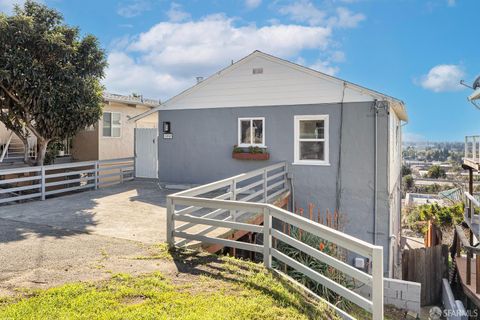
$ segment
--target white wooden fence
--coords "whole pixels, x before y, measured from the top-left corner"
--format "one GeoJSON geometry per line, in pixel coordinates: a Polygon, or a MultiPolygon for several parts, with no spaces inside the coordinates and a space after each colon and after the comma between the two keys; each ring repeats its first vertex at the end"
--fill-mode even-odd
{"type": "Polygon", "coordinates": [[[55,195],[88,189],[96,189],[103,186],[111,185],[134,179],[134,158],[124,158],[109,160],[78,162],[32,167],[28,167],[0,170],[0,204],[8,203],[12,203],[17,201],[30,199],[37,200],[44,200],[49,196],[55,195]]]}
{"type": "MultiPolygon", "coordinates": [[[[195,241],[262,253],[265,266],[272,269],[272,258],[285,264],[371,313],[374,320],[383,319],[383,247],[373,245],[270,204],[274,200],[288,189],[286,163],[281,163],[257,170],[167,196],[167,241],[171,247],[186,245],[190,241],[195,241]],[[371,275],[359,270],[338,259],[304,243],[273,227],[272,223],[274,218],[281,223],[285,223],[317,236],[347,250],[368,258],[372,262],[371,275]],[[273,239],[283,242],[342,272],[348,276],[363,283],[371,288],[371,299],[366,298],[311,268],[277,250],[272,244],[273,239]],[[263,245],[248,243],[222,238],[214,231],[219,228],[248,231],[263,234],[263,245]],[[263,214],[263,226],[249,223],[241,217],[263,214]],[[183,239],[176,242],[176,238],[183,239]]],[[[343,311],[342,316],[352,317],[343,311]]]]}
{"type": "Polygon", "coordinates": [[[473,195],[466,191],[464,193],[464,209],[465,207],[464,216],[464,220],[472,231],[473,231],[474,235],[477,239],[480,239],[480,221],[479,217],[480,203],[477,198],[473,195]]]}

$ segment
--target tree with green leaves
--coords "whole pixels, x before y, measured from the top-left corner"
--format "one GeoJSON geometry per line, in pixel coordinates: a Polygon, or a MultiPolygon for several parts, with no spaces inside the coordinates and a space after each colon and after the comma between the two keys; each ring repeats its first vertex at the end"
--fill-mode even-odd
{"type": "Polygon", "coordinates": [[[411,175],[412,173],[412,171],[410,167],[406,165],[402,165],[401,169],[401,173],[402,177],[407,175],[411,175]]]}
{"type": "Polygon", "coordinates": [[[404,192],[409,192],[413,189],[415,185],[414,180],[412,176],[413,175],[405,175],[407,176],[403,176],[402,181],[403,186],[404,190],[404,192]]]}
{"type": "Polygon", "coordinates": [[[445,170],[438,165],[434,165],[430,167],[427,173],[427,177],[430,178],[435,179],[446,178],[446,174],[445,170]]]}
{"type": "Polygon", "coordinates": [[[100,82],[104,75],[104,70],[107,65],[104,52],[99,46],[98,40],[92,34],[82,38],[78,28],[66,25],[60,13],[45,6],[29,0],[22,7],[16,6],[13,15],[0,14],[0,121],[23,141],[26,151],[24,160],[28,161],[28,137],[33,134],[37,140],[37,158],[34,164],[39,165],[43,164],[47,147],[50,141],[62,139],[73,136],[80,130],[97,123],[102,113],[102,98],[103,88],[100,82]]]}

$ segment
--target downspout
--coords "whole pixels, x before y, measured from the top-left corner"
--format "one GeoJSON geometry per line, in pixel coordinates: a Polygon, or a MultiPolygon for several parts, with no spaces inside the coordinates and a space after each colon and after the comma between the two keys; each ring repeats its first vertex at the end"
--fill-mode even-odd
{"type": "Polygon", "coordinates": [[[377,243],[377,232],[378,226],[377,227],[378,204],[378,198],[377,194],[378,188],[378,115],[381,109],[385,110],[388,114],[386,101],[379,101],[375,99],[373,104],[374,114],[374,194],[373,198],[374,204],[374,212],[373,235],[373,244],[376,245],[377,243]]]}
{"type": "MultiPolygon", "coordinates": [[[[378,116],[381,109],[385,110],[387,114],[389,113],[388,109],[388,105],[386,101],[378,101],[376,98],[373,105],[374,111],[374,194],[373,198],[374,204],[373,239],[373,244],[377,246],[377,240],[378,226],[377,222],[378,218],[378,156],[378,116]]],[[[391,220],[390,209],[389,212],[388,241],[389,245],[388,264],[388,273],[391,278],[392,272],[390,262],[392,255],[392,248],[391,244],[395,237],[392,237],[391,228],[391,220]]],[[[390,158],[389,160],[387,156],[387,173],[389,176],[389,172],[388,168],[390,158]]],[[[389,152],[389,147],[387,144],[387,152],[389,152]]],[[[387,190],[388,188],[388,182],[387,184],[387,190]]]]}
{"type": "Polygon", "coordinates": [[[373,236],[373,244],[376,245],[377,239],[377,183],[377,155],[378,141],[377,137],[378,125],[378,101],[376,98],[374,101],[374,158],[374,209],[373,236]]]}
{"type": "Polygon", "coordinates": [[[343,133],[344,111],[344,104],[345,92],[347,84],[344,80],[340,108],[340,114],[339,137],[339,141],[338,164],[337,168],[336,191],[336,204],[335,208],[338,214],[340,214],[341,207],[342,185],[342,178],[341,174],[342,164],[342,155],[343,133]]]}

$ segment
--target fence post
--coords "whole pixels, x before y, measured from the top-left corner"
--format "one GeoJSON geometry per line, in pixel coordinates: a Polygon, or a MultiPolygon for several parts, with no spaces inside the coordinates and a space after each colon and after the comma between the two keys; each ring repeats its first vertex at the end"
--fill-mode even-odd
{"type": "Polygon", "coordinates": [[[45,172],[45,168],[43,165],[41,168],[41,199],[42,201],[46,199],[46,185],[45,187],[46,181],[45,172]]]}
{"type": "Polygon", "coordinates": [[[267,203],[268,190],[267,189],[267,182],[268,172],[266,168],[265,167],[263,174],[263,178],[264,182],[263,184],[264,202],[267,203]]]}
{"type": "Polygon", "coordinates": [[[270,214],[270,210],[268,207],[264,207],[263,210],[264,219],[263,234],[263,256],[264,264],[266,268],[271,268],[272,262],[271,252],[272,244],[271,228],[272,226],[272,217],[270,214]]]}
{"type": "Polygon", "coordinates": [[[384,289],[383,266],[383,247],[375,246],[372,251],[372,305],[372,320],[382,320],[384,312],[384,289]]]}
{"type": "Polygon", "coordinates": [[[94,181],[95,189],[98,189],[98,170],[99,166],[98,165],[98,161],[95,161],[94,168],[94,181]]]}
{"type": "Polygon", "coordinates": [[[167,210],[166,231],[166,240],[169,247],[172,248],[174,247],[174,238],[173,234],[174,230],[174,205],[173,200],[169,197],[167,197],[166,204],[167,210]]]}

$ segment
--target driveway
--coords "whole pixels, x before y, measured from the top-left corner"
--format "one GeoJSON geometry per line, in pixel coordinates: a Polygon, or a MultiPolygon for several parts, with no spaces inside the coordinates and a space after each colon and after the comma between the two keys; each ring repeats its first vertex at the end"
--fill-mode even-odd
{"type": "Polygon", "coordinates": [[[154,244],[165,241],[165,200],[168,192],[159,189],[155,182],[147,181],[133,181],[121,185],[40,201],[0,207],[0,295],[13,293],[18,288],[44,288],[67,282],[82,280],[95,280],[105,278],[116,272],[140,273],[157,270],[162,263],[160,260],[138,259],[153,254],[154,244]]]}
{"type": "MultiPolygon", "coordinates": [[[[85,233],[105,236],[122,239],[134,240],[146,243],[157,243],[165,240],[165,204],[167,192],[159,188],[155,182],[143,180],[137,180],[109,187],[46,200],[7,206],[0,206],[0,218],[14,221],[54,227],[68,230],[72,233],[85,233]]],[[[0,234],[1,243],[22,239],[22,232],[15,234],[9,233],[11,238],[3,239],[4,233],[0,234]]]]}

